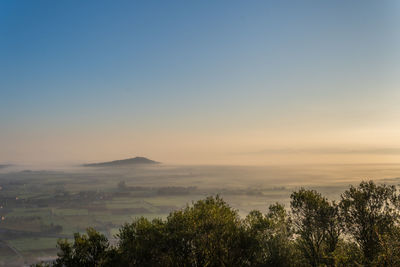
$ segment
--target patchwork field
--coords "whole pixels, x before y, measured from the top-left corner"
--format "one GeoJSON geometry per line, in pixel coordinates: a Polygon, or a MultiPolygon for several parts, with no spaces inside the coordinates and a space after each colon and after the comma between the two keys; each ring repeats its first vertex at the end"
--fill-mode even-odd
{"type": "Polygon", "coordinates": [[[204,166],[160,166],[153,167],[115,168],[88,168],[51,171],[11,170],[3,169],[0,178],[0,266],[20,266],[43,260],[52,260],[56,254],[56,244],[58,239],[63,238],[72,239],[75,232],[84,232],[88,226],[94,227],[115,243],[119,227],[123,224],[141,216],[149,218],[166,217],[171,211],[182,208],[194,201],[210,195],[219,194],[244,217],[252,208],[265,212],[269,204],[280,202],[289,208],[289,199],[291,192],[302,186],[316,189],[332,199],[338,199],[343,189],[364,179],[372,178],[394,184],[399,183],[400,165],[373,165],[303,166],[254,167],[204,166]]]}

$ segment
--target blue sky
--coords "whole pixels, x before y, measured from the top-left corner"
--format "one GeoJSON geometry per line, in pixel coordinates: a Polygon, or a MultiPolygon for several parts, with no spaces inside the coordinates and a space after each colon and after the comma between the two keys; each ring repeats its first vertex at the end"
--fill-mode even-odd
{"type": "MultiPolygon", "coordinates": [[[[104,160],[129,156],[145,155],[161,161],[199,163],[262,163],[280,162],[257,152],[272,149],[317,149],[336,146],[380,150],[390,146],[400,146],[396,138],[400,132],[396,123],[400,118],[399,87],[400,3],[393,1],[83,1],[1,1],[0,6],[0,102],[1,144],[0,161],[11,162],[104,160]]],[[[392,154],[383,159],[390,162],[396,155],[392,154]]],[[[370,160],[383,160],[381,155],[370,160]]]]}

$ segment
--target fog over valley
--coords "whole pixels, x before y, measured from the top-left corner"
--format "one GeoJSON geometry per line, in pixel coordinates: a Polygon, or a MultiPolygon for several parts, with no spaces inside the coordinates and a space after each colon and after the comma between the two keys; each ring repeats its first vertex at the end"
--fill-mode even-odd
{"type": "Polygon", "coordinates": [[[237,1],[233,0],[205,1],[150,0],[146,1],[0,0],[0,267],[147,267],[361,267],[400,266],[400,163],[400,1],[237,1]]]}

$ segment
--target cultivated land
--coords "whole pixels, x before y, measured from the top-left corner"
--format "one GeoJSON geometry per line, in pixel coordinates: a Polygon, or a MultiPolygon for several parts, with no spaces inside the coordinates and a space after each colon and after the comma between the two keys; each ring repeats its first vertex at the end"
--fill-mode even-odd
{"type": "Polygon", "coordinates": [[[377,182],[396,184],[400,181],[400,165],[342,165],[246,167],[220,166],[177,166],[154,165],[142,166],[95,168],[87,167],[67,170],[47,171],[18,170],[13,167],[3,167],[0,174],[0,266],[19,266],[42,260],[52,259],[56,254],[56,243],[59,238],[71,239],[74,232],[84,232],[86,227],[92,226],[106,235],[113,242],[120,226],[136,217],[144,216],[148,218],[165,217],[170,211],[184,207],[188,203],[212,195],[219,194],[243,215],[256,208],[264,213],[269,205],[276,202],[284,203],[288,208],[289,197],[292,191],[302,187],[316,189],[330,199],[338,199],[349,184],[356,184],[362,180],[373,179],[377,182]]]}

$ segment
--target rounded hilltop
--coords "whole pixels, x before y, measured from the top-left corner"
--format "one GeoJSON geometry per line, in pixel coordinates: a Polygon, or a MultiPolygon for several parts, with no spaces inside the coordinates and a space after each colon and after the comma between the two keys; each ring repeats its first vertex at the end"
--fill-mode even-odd
{"type": "Polygon", "coordinates": [[[136,157],[132,158],[126,159],[112,161],[106,162],[94,163],[84,164],[81,166],[88,167],[107,167],[124,166],[135,165],[154,164],[160,164],[160,162],[154,161],[144,157],[136,157]]]}

